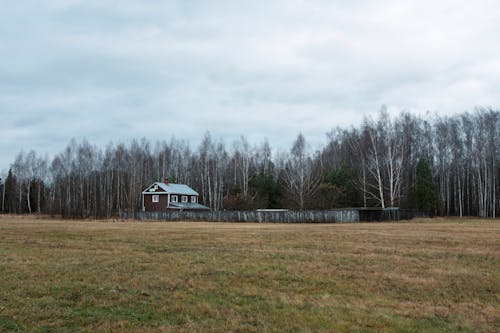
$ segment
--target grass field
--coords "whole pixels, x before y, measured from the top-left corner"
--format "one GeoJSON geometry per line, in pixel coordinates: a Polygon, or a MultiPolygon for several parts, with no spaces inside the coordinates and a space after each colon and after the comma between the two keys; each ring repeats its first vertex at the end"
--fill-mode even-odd
{"type": "Polygon", "coordinates": [[[419,220],[401,223],[302,225],[196,223],[161,223],[96,221],[63,221],[40,219],[0,217],[0,332],[72,332],[76,331],[101,332],[284,332],[500,332],[500,221],[482,220],[419,220]]]}

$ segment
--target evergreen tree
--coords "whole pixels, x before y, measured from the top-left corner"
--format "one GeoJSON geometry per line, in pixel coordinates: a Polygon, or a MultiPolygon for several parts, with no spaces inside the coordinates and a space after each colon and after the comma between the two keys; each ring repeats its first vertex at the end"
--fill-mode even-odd
{"type": "Polygon", "coordinates": [[[428,162],[424,159],[419,159],[416,170],[416,177],[414,186],[412,191],[413,197],[415,201],[416,207],[423,210],[434,211],[437,207],[437,202],[438,200],[437,195],[436,188],[430,167],[428,162]]]}
{"type": "Polygon", "coordinates": [[[249,183],[250,189],[254,196],[257,204],[257,208],[281,208],[280,204],[281,200],[281,194],[280,187],[277,181],[270,175],[271,174],[261,173],[257,173],[252,176],[249,183]]]}
{"type": "Polygon", "coordinates": [[[17,213],[16,207],[16,194],[17,182],[16,178],[13,174],[11,169],[9,169],[8,175],[5,182],[5,211],[9,213],[13,214],[17,213]]]}
{"type": "Polygon", "coordinates": [[[333,208],[340,208],[353,207],[357,205],[356,191],[353,182],[354,175],[352,170],[346,165],[342,165],[339,169],[333,170],[328,173],[325,177],[324,182],[329,185],[334,187],[338,193],[337,196],[337,202],[333,203],[333,208]]]}
{"type": "Polygon", "coordinates": [[[2,179],[0,177],[0,190],[1,200],[0,213],[3,213],[5,208],[5,184],[4,184],[2,179]]]}

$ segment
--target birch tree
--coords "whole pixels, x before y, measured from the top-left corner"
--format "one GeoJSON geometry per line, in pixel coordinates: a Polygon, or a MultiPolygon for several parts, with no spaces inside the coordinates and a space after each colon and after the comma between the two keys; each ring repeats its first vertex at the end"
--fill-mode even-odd
{"type": "Polygon", "coordinates": [[[371,120],[366,120],[364,127],[364,136],[367,136],[368,146],[366,152],[367,168],[368,174],[371,180],[366,182],[365,192],[370,198],[375,200],[384,210],[385,206],[383,168],[383,139],[380,133],[375,126],[374,122],[371,120]]]}
{"type": "Polygon", "coordinates": [[[321,182],[322,172],[321,162],[319,160],[316,165],[313,160],[307,153],[307,146],[305,138],[302,134],[299,134],[292,146],[289,157],[284,164],[283,175],[283,179],[287,190],[291,198],[301,210],[305,208],[306,200],[315,194],[321,182]]]}

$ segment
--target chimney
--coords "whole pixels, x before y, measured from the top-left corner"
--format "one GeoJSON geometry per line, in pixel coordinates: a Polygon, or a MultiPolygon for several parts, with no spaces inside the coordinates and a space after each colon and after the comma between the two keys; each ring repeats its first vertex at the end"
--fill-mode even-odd
{"type": "Polygon", "coordinates": [[[164,182],[167,186],[169,183],[169,182],[168,178],[166,178],[165,177],[164,182]]]}

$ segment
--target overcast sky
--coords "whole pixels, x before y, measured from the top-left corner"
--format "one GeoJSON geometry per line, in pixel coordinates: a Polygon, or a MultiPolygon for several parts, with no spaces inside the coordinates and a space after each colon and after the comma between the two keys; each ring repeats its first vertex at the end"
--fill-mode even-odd
{"type": "Polygon", "coordinates": [[[477,105],[498,108],[500,103],[500,2],[496,0],[454,1],[330,0],[174,1],[82,0],[12,1],[0,0],[0,171],[6,169],[20,150],[52,154],[62,150],[71,138],[86,139],[97,145],[143,137],[151,140],[177,138],[189,140],[195,148],[206,130],[229,142],[244,134],[254,144],[268,138],[272,146],[289,147],[298,133],[302,132],[313,146],[325,142],[325,133],[337,126],[359,125],[364,115],[377,112],[383,104],[392,112],[404,110],[423,114],[428,110],[447,115],[472,109],[477,105]]]}

